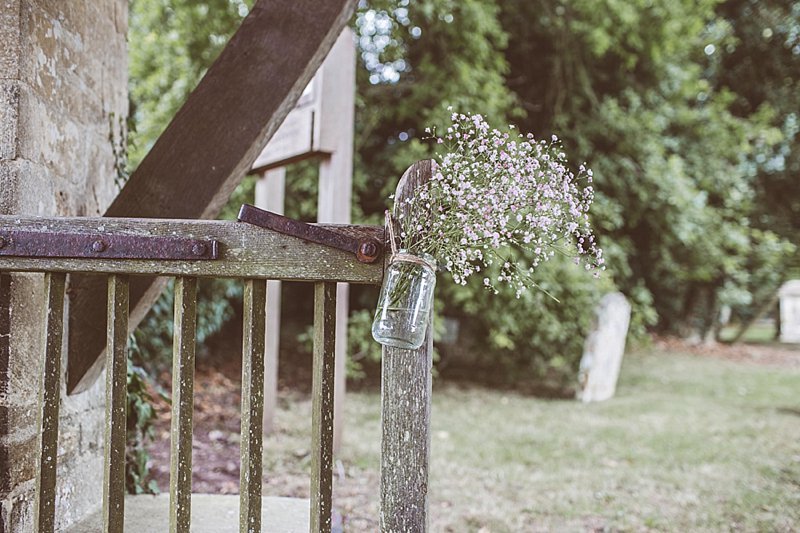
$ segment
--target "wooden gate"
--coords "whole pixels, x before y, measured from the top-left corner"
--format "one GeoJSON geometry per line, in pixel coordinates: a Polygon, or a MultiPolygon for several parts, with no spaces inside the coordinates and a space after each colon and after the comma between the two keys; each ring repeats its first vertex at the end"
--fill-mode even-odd
{"type": "MultiPolygon", "coordinates": [[[[45,296],[44,347],[39,417],[41,439],[36,482],[35,519],[36,532],[52,532],[55,528],[59,409],[62,381],[61,361],[64,344],[64,301],[68,273],[105,276],[107,288],[106,405],[104,480],[102,515],[104,532],[123,532],[125,495],[126,393],[129,290],[131,279],[137,276],[169,276],[175,279],[169,529],[175,532],[189,532],[191,517],[191,465],[197,283],[199,278],[236,278],[244,284],[239,531],[261,532],[262,438],[266,280],[301,281],[315,283],[310,531],[331,531],[332,491],[335,304],[337,282],[381,284],[385,260],[368,263],[358,261],[352,253],[241,222],[103,218],[51,218],[0,216],[0,273],[44,272],[45,296]]],[[[427,527],[427,492],[429,444],[431,335],[421,350],[384,349],[382,398],[383,436],[381,479],[381,528],[385,531],[425,531],[427,527]]],[[[384,242],[384,228],[373,226],[320,226],[349,238],[384,242]]],[[[430,175],[430,162],[417,163],[407,171],[397,190],[400,201],[430,175]]]]}

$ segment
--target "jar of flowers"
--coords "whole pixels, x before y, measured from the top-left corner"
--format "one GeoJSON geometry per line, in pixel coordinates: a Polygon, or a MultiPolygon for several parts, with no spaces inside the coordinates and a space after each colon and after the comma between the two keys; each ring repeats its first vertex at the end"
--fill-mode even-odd
{"type": "Polygon", "coordinates": [[[520,133],[511,125],[505,132],[491,127],[482,115],[453,113],[447,131],[440,137],[433,129],[426,130],[439,149],[433,160],[431,179],[416,189],[413,197],[403,199],[403,209],[395,208],[396,218],[386,213],[392,254],[381,291],[372,329],[374,339],[384,345],[410,349],[419,348],[423,343],[432,308],[437,269],[449,272],[454,282],[465,286],[470,276],[483,276],[483,285],[496,293],[502,285],[510,286],[518,297],[526,290],[537,289],[535,273],[538,265],[557,254],[569,255],[597,275],[604,267],[603,254],[590,227],[588,212],[593,200],[592,173],[583,163],[573,172],[556,135],[547,141],[535,139],[533,135],[520,133]],[[510,260],[512,247],[523,252],[520,260],[510,260]]]}

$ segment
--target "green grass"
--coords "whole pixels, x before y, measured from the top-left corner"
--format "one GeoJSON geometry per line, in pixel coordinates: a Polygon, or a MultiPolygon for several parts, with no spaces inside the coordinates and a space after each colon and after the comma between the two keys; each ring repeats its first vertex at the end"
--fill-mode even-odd
{"type": "MultiPolygon", "coordinates": [[[[490,531],[494,532],[611,530],[616,531],[798,531],[800,522],[800,370],[760,366],[678,354],[626,355],[616,398],[588,406],[572,401],[541,399],[487,389],[441,384],[434,391],[430,501],[432,531],[490,531]]],[[[347,396],[345,445],[340,458],[345,477],[337,479],[335,503],[345,516],[348,531],[376,531],[380,425],[378,393],[357,393],[347,396]]],[[[277,481],[306,475],[309,401],[287,402],[278,419],[279,433],[266,444],[267,476],[273,471],[277,481]]],[[[286,495],[286,486],[295,486],[294,495],[308,495],[305,483],[271,485],[269,491],[286,495]]]]}
{"type": "MultiPolygon", "coordinates": [[[[775,338],[776,332],[774,324],[763,322],[758,322],[751,325],[742,337],[741,341],[746,343],[763,344],[772,344],[777,342],[775,338]]],[[[731,341],[739,331],[740,325],[736,324],[724,327],[721,332],[720,337],[722,341],[731,341]]]]}

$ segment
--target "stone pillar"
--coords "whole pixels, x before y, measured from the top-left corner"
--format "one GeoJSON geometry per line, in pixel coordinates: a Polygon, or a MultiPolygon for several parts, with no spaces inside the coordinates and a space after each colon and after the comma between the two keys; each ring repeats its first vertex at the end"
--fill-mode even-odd
{"type": "MultiPolygon", "coordinates": [[[[127,0],[0,0],[0,214],[97,216],[103,213],[121,186],[125,149],[125,122],[127,114],[127,0]]],[[[32,531],[32,494],[34,489],[35,453],[38,446],[36,407],[41,374],[43,285],[41,275],[0,275],[0,482],[0,532],[32,531]]],[[[104,380],[100,379],[85,393],[70,397],[62,393],[58,459],[57,528],[66,526],[101,505],[102,483],[104,380]]]]}

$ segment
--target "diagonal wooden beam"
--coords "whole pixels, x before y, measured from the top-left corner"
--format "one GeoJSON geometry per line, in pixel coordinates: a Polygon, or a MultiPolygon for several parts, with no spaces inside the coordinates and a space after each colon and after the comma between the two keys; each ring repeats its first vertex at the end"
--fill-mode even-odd
{"type": "MultiPolygon", "coordinates": [[[[356,0],[259,0],[215,62],[131,177],[107,211],[105,216],[152,218],[214,218],[294,105],[355,10],[356,0]]],[[[70,280],[69,352],[67,374],[67,388],[70,393],[81,392],[94,382],[101,371],[105,341],[105,283],[100,277],[76,274],[70,280]]],[[[163,287],[152,278],[132,278],[130,285],[130,327],[136,327],[163,287]]]]}

